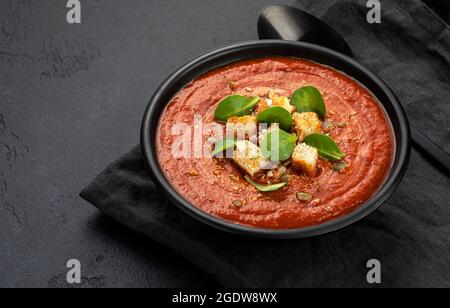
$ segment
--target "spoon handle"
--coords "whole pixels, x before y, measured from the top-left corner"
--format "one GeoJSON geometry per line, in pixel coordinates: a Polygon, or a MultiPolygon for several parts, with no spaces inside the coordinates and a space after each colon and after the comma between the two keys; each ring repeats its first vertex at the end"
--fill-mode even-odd
{"type": "Polygon", "coordinates": [[[440,147],[432,141],[422,133],[413,127],[411,127],[412,136],[412,140],[415,147],[419,149],[423,153],[430,158],[435,162],[441,167],[442,167],[444,171],[447,175],[450,174],[450,155],[440,147]]]}

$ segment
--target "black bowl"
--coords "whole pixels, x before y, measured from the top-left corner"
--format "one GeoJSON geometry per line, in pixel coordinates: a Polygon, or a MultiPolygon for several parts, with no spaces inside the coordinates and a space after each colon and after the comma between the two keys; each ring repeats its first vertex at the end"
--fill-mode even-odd
{"type": "Polygon", "coordinates": [[[154,182],[172,202],[182,210],[199,221],[221,230],[240,235],[260,238],[277,239],[292,239],[316,236],[335,231],[355,223],[370,214],[385,203],[401,182],[408,165],[411,148],[409,124],[405,113],[397,98],[385,83],[372,73],[352,59],[344,55],[322,47],[306,43],[271,40],[238,43],[212,51],[191,61],[171,75],[159,88],[153,96],[150,101],[143,120],[141,131],[141,143],[144,156],[148,162],[154,182]],[[196,78],[210,71],[225,65],[242,60],[258,58],[268,56],[286,56],[306,59],[330,66],[347,74],[357,80],[372,92],[382,104],[386,110],[393,127],[396,144],[396,151],[393,166],[385,183],[376,195],[350,214],[323,224],[304,228],[284,230],[277,230],[248,227],[214,217],[199,209],[184,199],[171,185],[166,178],[158,162],[156,144],[156,134],[160,117],[165,107],[171,100],[183,87],[196,78]]]}

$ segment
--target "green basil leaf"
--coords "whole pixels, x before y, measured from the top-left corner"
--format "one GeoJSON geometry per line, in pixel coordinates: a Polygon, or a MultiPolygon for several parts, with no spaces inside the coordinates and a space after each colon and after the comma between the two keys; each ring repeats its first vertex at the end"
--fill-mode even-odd
{"type": "Polygon", "coordinates": [[[272,185],[267,185],[269,186],[259,184],[253,181],[249,176],[245,176],[245,179],[251,184],[258,190],[262,192],[272,192],[280,189],[287,185],[289,183],[283,183],[272,185]]]}
{"type": "Polygon", "coordinates": [[[223,99],[219,104],[215,112],[215,120],[226,122],[230,118],[234,116],[243,116],[250,115],[253,111],[254,108],[261,98],[257,96],[249,98],[239,95],[233,95],[223,99]]]}
{"type": "Polygon", "coordinates": [[[258,115],[257,119],[259,123],[265,123],[270,124],[277,123],[279,124],[281,129],[287,131],[288,131],[292,128],[293,122],[293,118],[291,114],[285,109],[282,107],[271,107],[262,112],[258,115]]]}
{"type": "Polygon", "coordinates": [[[294,134],[290,134],[284,131],[278,129],[271,132],[267,134],[263,141],[261,145],[261,149],[264,156],[269,159],[273,161],[285,161],[289,159],[292,155],[294,151],[296,144],[298,140],[298,136],[294,134]]]}
{"type": "Polygon", "coordinates": [[[228,138],[226,138],[217,142],[216,142],[214,151],[212,153],[213,158],[219,154],[221,154],[225,151],[229,149],[234,147],[236,145],[236,141],[234,139],[228,138]]]}
{"type": "Polygon", "coordinates": [[[311,86],[307,86],[299,89],[295,91],[291,99],[291,104],[297,108],[297,112],[301,113],[306,112],[314,112],[323,120],[325,119],[327,112],[325,104],[322,96],[320,92],[317,88],[311,86]]]}
{"type": "Polygon", "coordinates": [[[334,161],[339,161],[346,157],[346,154],[342,152],[336,143],[333,139],[325,135],[318,134],[314,134],[305,138],[304,142],[308,145],[317,149],[320,156],[329,160],[334,161]]]}

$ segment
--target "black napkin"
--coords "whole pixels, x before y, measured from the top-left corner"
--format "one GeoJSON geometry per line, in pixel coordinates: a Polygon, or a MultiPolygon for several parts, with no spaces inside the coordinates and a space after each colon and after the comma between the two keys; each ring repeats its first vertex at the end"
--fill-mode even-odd
{"type": "MultiPolygon", "coordinates": [[[[383,287],[450,287],[450,179],[431,165],[417,153],[413,152],[410,167],[405,180],[388,203],[369,217],[352,226],[329,235],[303,240],[277,241],[247,239],[217,231],[190,218],[167,201],[152,183],[140,150],[138,146],[104,171],[81,193],[82,197],[124,225],[170,247],[216,278],[225,287],[367,287],[367,260],[376,259],[381,260],[383,287]]],[[[382,24],[372,26],[366,22],[366,1],[297,1],[300,7],[318,15],[343,34],[360,62],[379,74],[393,89],[403,102],[412,123],[450,152],[450,134],[448,122],[450,107],[450,28],[424,4],[418,0],[382,1],[382,24]]]]}

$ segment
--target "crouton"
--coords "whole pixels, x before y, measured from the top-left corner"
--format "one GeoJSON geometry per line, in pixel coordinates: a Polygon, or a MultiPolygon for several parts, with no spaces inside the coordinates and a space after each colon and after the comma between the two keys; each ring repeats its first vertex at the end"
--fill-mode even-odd
{"type": "Polygon", "coordinates": [[[257,138],[258,124],[256,116],[244,116],[242,117],[233,117],[228,120],[226,127],[226,133],[228,137],[237,138],[237,140],[251,140],[257,138]]]}
{"type": "Polygon", "coordinates": [[[294,113],[294,124],[297,134],[299,138],[299,142],[303,142],[304,139],[311,134],[320,133],[321,129],[321,122],[317,114],[312,112],[305,113],[294,113]]]}
{"type": "Polygon", "coordinates": [[[268,98],[269,99],[263,99],[259,102],[258,106],[257,113],[258,114],[264,111],[269,108],[274,107],[281,107],[285,109],[290,113],[292,113],[295,111],[295,107],[290,104],[290,100],[287,97],[283,96],[277,96],[272,99],[268,98]]]}
{"type": "Polygon", "coordinates": [[[261,129],[261,130],[258,137],[258,144],[261,145],[268,134],[274,131],[279,129],[279,125],[278,123],[274,123],[267,129],[261,129]]]}
{"type": "Polygon", "coordinates": [[[292,156],[292,167],[297,170],[303,172],[307,175],[311,177],[316,177],[316,167],[319,156],[317,149],[309,146],[304,143],[300,143],[302,144],[297,145],[292,156]]]}
{"type": "Polygon", "coordinates": [[[236,148],[233,154],[233,160],[241,169],[247,173],[250,177],[255,178],[261,171],[266,170],[273,169],[274,165],[271,161],[264,157],[261,150],[258,146],[253,143],[249,141],[238,141],[236,144],[236,148]]]}

